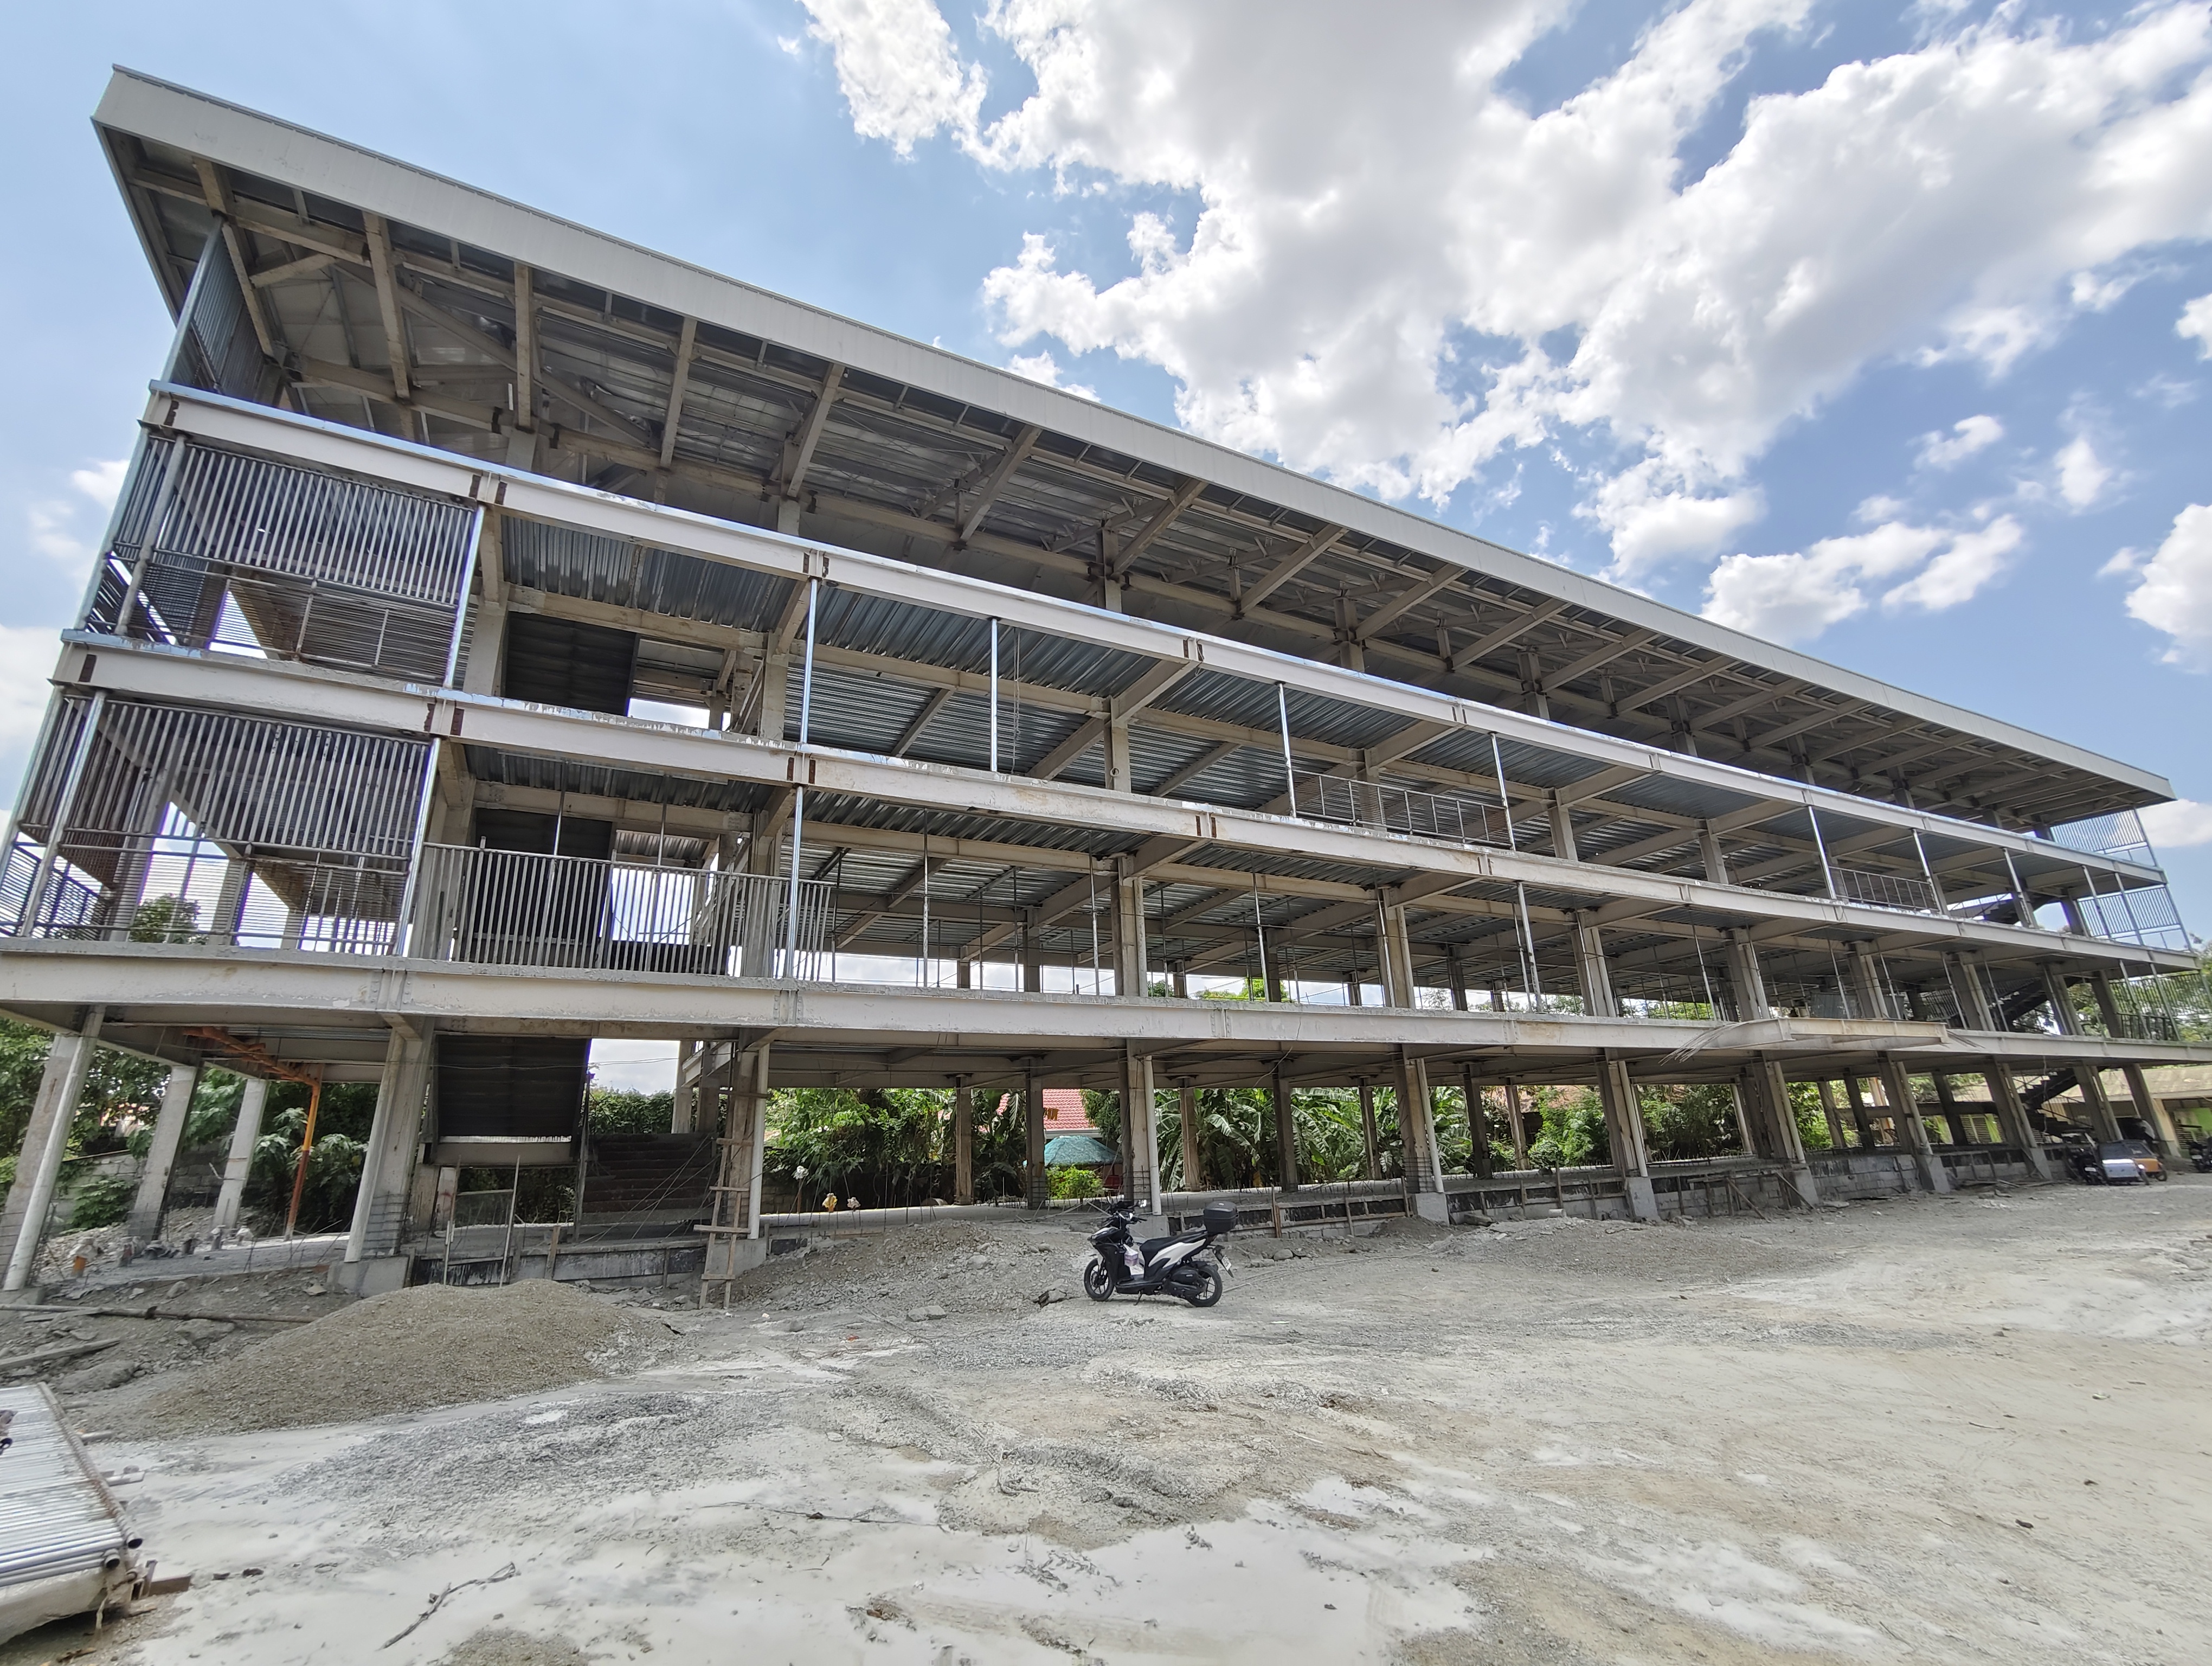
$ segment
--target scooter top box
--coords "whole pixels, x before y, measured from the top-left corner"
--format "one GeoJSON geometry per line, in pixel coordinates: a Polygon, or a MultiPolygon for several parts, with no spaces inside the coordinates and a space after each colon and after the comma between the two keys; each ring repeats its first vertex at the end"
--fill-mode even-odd
{"type": "Polygon", "coordinates": [[[1233,1204],[1218,1201],[1206,1204],[1202,1214],[1202,1224],[1209,1233],[1224,1234],[1233,1231],[1237,1225],[1237,1210],[1233,1204]]]}

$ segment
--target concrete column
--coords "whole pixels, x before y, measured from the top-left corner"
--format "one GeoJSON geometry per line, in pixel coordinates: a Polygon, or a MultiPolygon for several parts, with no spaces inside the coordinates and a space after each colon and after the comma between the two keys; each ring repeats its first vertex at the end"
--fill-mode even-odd
{"type": "Polygon", "coordinates": [[[2063,974],[2056,964],[2046,962],[2042,964],[2040,970],[2052,1016],[2061,1035],[2074,1036],[2082,1033],[2078,1016],[2075,1012],[2063,974]]]}
{"type": "Polygon", "coordinates": [[[1855,942],[1848,945],[1847,955],[1850,993],[1859,1018],[1867,1018],[1892,1017],[1891,1004],[1882,986],[1876,961],[1863,944],[1855,942]]]}
{"type": "Polygon", "coordinates": [[[1732,929],[1728,935],[1727,959],[1729,979],[1736,999],[1738,1020],[1768,1018],[1772,1014],[1756,951],[1744,929],[1732,929]]]}
{"type": "Polygon", "coordinates": [[[1045,1133],[1044,1111],[1034,1066],[1025,1068],[1023,1078],[1023,1111],[1025,1126],[1024,1201],[1030,1209],[1043,1209],[1048,1199],[1048,1184],[1044,1164],[1045,1133]]]}
{"type": "Polygon", "coordinates": [[[694,1132],[696,1124],[698,1092],[697,1073],[700,1063],[696,1042],[689,1038],[679,1039],[670,1131],[676,1134],[694,1132]]]}
{"type": "MultiPolygon", "coordinates": [[[[1128,721],[1125,719],[1108,723],[1105,739],[1105,784],[1111,790],[1125,793],[1132,791],[1128,721]]],[[[1119,586],[1111,587],[1118,596],[1119,586]]],[[[1116,605],[1111,611],[1121,611],[1116,605]]]]}
{"type": "Polygon", "coordinates": [[[1446,954],[1447,979],[1453,1007],[1456,1011],[1464,1012],[1471,1010],[1461,956],[1457,949],[1448,949],[1446,954]]]}
{"type": "Polygon", "coordinates": [[[1279,1063],[1270,1076],[1271,1097],[1277,1152],[1276,1185],[1284,1193],[1296,1192],[1300,1187],[1295,1136],[1294,1104],[1279,1063]]]}
{"type": "Polygon", "coordinates": [[[1586,1015],[1610,1018],[1620,1016],[1611,982],[1603,949],[1601,932],[1589,912],[1575,913],[1572,931],[1579,987],[1586,1015]]]}
{"type": "Polygon", "coordinates": [[[1910,1083],[1905,1062],[1883,1055],[1879,1062],[1878,1081],[1897,1124],[1900,1144],[1912,1154],[1928,1190],[1941,1193],[1952,1189],[1947,1170],[1934,1151],[1910,1083]]]}
{"type": "Polygon", "coordinates": [[[726,1306],[736,1278],[762,1263],[766,1256],[760,1220],[765,1145],[764,1134],[771,1077],[772,1043],[765,1043],[743,1052],[731,1045],[726,1067],[726,1111],[720,1121],[714,1186],[709,1196],[711,1231],[707,1233],[702,1284],[702,1300],[711,1287],[719,1284],[726,1306]]]}
{"type": "Polygon", "coordinates": [[[1555,792],[1549,795],[1548,803],[1553,855],[1572,862],[1579,859],[1570,807],[1563,803],[1559,794],[1555,792]]]}
{"type": "Polygon", "coordinates": [[[955,1176],[954,1202],[964,1206],[975,1203],[974,1166],[974,1102],[964,1078],[956,1079],[954,1091],[952,1140],[955,1176]]]}
{"type": "Polygon", "coordinates": [[[1417,1005],[1413,961],[1404,905],[1397,902],[1395,886],[1380,892],[1380,934],[1379,956],[1384,1006],[1398,1008],[1412,1008],[1417,1005]]]}
{"type": "Polygon", "coordinates": [[[1503,1085],[1505,1110],[1516,1170],[1528,1167],[1528,1146],[1520,1085],[1508,1079],[1503,1085]]]}
{"type": "Polygon", "coordinates": [[[769,885],[760,882],[778,878],[783,865],[782,851],[793,801],[791,792],[779,791],[768,805],[752,814],[741,870],[755,882],[747,887],[748,901],[741,948],[741,973],[747,978],[766,978],[774,975],[782,940],[775,927],[782,903],[780,896],[771,900],[769,885]]]}
{"type": "Polygon", "coordinates": [[[1150,1215],[1161,1213],[1162,1191],[1159,1170],[1152,1061],[1125,1043],[1121,1113],[1121,1141],[1126,1194],[1150,1215]]]}
{"type": "Polygon", "coordinates": [[[1640,1108],[1640,1097],[1625,1061],[1608,1055],[1599,1065],[1599,1091],[1607,1122],[1613,1164],[1622,1175],[1626,1199],[1631,1217],[1642,1221],[1659,1218],[1650,1170],[1648,1144],[1640,1108]]]}
{"type": "Polygon", "coordinates": [[[0,1208],[0,1246],[8,1255],[0,1289],[21,1291],[30,1278],[51,1205],[75,1112],[93,1056],[104,1010],[91,1008],[79,1033],[57,1032],[50,1043],[39,1089],[4,1208],[0,1208]]]}
{"type": "Polygon", "coordinates": [[[1949,1143],[1955,1147],[1969,1144],[1963,1113],[1958,1104],[1948,1076],[1940,1071],[1931,1073],[1931,1080],[1949,1136],[1949,1143]]]}
{"type": "Polygon", "coordinates": [[[428,1219],[431,1231],[434,1232],[445,1230],[452,1222],[458,1190],[459,1167],[447,1164],[436,1170],[428,1219]]]}
{"type": "Polygon", "coordinates": [[[1843,1123],[1836,1104],[1832,1082],[1823,1079],[1816,1084],[1820,1099],[1831,1136],[1832,1148],[1838,1153],[1849,1150],[1843,1123]]]}
{"type": "Polygon", "coordinates": [[[1492,1167],[1487,1110],[1475,1083],[1471,1062],[1462,1062],[1462,1080],[1464,1108],[1468,1117],[1471,1140],[1470,1171],[1478,1177],[1486,1179],[1492,1176],[1492,1167]]]}
{"type": "Polygon", "coordinates": [[[1178,1122],[1182,1191],[1189,1192],[1206,1189],[1200,1148],[1197,1095],[1194,1085],[1187,1078],[1177,1082],[1178,1122]]]}
{"type": "MultiPolygon", "coordinates": [[[[418,1019],[415,1035],[395,1028],[391,1033],[343,1261],[349,1264],[390,1257],[398,1250],[435,1049],[428,1021],[418,1019]]],[[[368,1293],[356,1274],[351,1289],[368,1293]]]]}
{"type": "Polygon", "coordinates": [[[2127,1036],[2127,1027],[2119,1011],[2109,972],[2101,967],[2092,972],[2089,979],[2097,1006],[2107,1035],[2117,1039],[2127,1036]]]}
{"type": "Polygon", "coordinates": [[[1425,1065],[1404,1047],[1395,1049],[1400,1132],[1406,1183],[1416,1211],[1422,1218],[1442,1222],[1448,1219],[1448,1207],[1443,1193],[1442,1161],[1436,1134],[1430,1086],[1425,1065]]]}
{"type": "Polygon", "coordinates": [[[1983,1073],[2006,1142],[2019,1147],[2040,1177],[2048,1181],[2052,1177],[2051,1165],[2042,1142],[2026,1111],[2009,1068],[2001,1061],[1992,1061],[1983,1073]]]}
{"type": "Polygon", "coordinates": [[[132,1207],[126,1223],[126,1236],[136,1242],[149,1242],[158,1237],[166,1197],[201,1069],[196,1065],[173,1065],[165,1084],[163,1097],[132,1207]]]}
{"type": "Polygon", "coordinates": [[[1042,992],[1042,962],[1039,957],[1039,946],[1035,941],[1036,932],[1033,909],[1024,911],[1019,936],[1019,951],[1021,968],[1021,987],[1024,992],[1035,993],[1042,992]]]}
{"type": "Polygon", "coordinates": [[[787,703],[791,666],[791,654],[787,649],[764,654],[757,674],[761,692],[750,732],[757,738],[780,743],[785,739],[787,703]]]}
{"type": "Polygon", "coordinates": [[[1698,836],[1698,846],[1707,880],[1713,883],[1728,885],[1730,881],[1724,854],[1717,836],[1710,821],[1700,823],[1698,836]]]}
{"type": "Polygon", "coordinates": [[[2105,1091],[2100,1069],[2084,1061],[2074,1066],[2075,1078],[2081,1091],[2094,1138],[2100,1142],[2117,1140],[2121,1137],[2111,1102],[2105,1091]]]}
{"type": "Polygon", "coordinates": [[[1379,1130],[1374,1104],[1373,1089],[1370,1084],[1363,1081],[1357,1088],[1361,1115],[1364,1146],[1364,1177],[1371,1180],[1381,1179],[1381,1159],[1379,1130]]]}
{"type": "Polygon", "coordinates": [[[241,1207],[243,1190],[249,1178],[253,1149],[259,1137],[269,1085],[264,1079],[255,1077],[246,1079],[231,1139],[213,1222],[215,1231],[224,1233],[236,1228],[241,1207]]]}
{"type": "Polygon", "coordinates": [[[1872,1150],[1880,1143],[1863,1092],[1860,1079],[1855,1073],[1844,1078],[1850,1109],[1863,1149],[1872,1150]]]}
{"type": "Polygon", "coordinates": [[[1984,1024],[1992,1031],[2003,1031],[2008,1028],[2003,1016],[2002,1003],[1978,951],[1962,951],[1958,958],[1958,965],[1981,1012],[1984,1024]]]}
{"type": "Polygon", "coordinates": [[[508,611],[502,554],[502,517],[498,512],[487,511],[480,533],[477,571],[480,593],[461,685],[468,692],[489,695],[498,693],[508,611]]]}
{"type": "Polygon", "coordinates": [[[1788,1091],[1788,1085],[1780,1063],[1771,1059],[1760,1059],[1751,1073],[1765,1112],[1770,1156],[1789,1165],[1790,1176],[1803,1202],[1811,1207],[1819,1204],[1818,1194],[1788,1091]]]}
{"type": "Polygon", "coordinates": [[[2152,1093],[2142,1066],[2130,1063],[2120,1067],[2136,1113],[2148,1126],[2171,1162],[2186,1156],[2186,1147],[2170,1113],[2152,1093]]]}
{"type": "Polygon", "coordinates": [[[1148,990],[1148,951],[1142,879],[1123,872],[1128,866],[1126,859],[1118,860],[1115,883],[1115,970],[1118,997],[1143,996],[1148,990]]]}

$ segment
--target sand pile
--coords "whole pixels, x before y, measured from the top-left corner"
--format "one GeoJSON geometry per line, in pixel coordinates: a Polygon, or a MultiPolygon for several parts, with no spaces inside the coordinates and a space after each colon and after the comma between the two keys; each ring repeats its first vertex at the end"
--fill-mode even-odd
{"type": "Polygon", "coordinates": [[[564,1285],[535,1280],[484,1290],[422,1286],[371,1298],[208,1366],[148,1397],[142,1414],[150,1429],[174,1434],[210,1433],[343,1422],[532,1392],[644,1364],[673,1343],[669,1327],[564,1285]]]}

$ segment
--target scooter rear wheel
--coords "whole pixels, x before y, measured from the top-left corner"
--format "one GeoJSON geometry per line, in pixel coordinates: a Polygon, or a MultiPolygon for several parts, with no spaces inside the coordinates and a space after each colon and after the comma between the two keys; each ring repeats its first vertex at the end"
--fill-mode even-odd
{"type": "Polygon", "coordinates": [[[1114,1281],[1109,1271],[1101,1260],[1095,1256],[1085,1267],[1082,1276],[1083,1287],[1085,1294],[1095,1301],[1103,1302],[1110,1298],[1114,1292],[1114,1281]]]}
{"type": "Polygon", "coordinates": [[[1188,1304],[1199,1308],[1209,1308],[1218,1304],[1224,1292],[1224,1281],[1218,1270],[1210,1266],[1196,1268],[1196,1280],[1180,1292],[1188,1304]]]}

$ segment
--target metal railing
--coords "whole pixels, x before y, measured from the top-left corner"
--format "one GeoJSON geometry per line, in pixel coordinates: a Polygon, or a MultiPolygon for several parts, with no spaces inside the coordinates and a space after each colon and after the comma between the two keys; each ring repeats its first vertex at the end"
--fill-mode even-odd
{"type": "Polygon", "coordinates": [[[1296,770],[1291,775],[1290,813],[1305,818],[1343,823],[1402,835],[1492,844],[1507,843],[1498,808],[1477,800],[1342,776],[1296,770]]]}
{"type": "Polygon", "coordinates": [[[441,680],[456,630],[471,545],[471,510],[453,502],[177,441],[154,441],[140,456],[85,623],[88,629],[175,643],[441,680]]]}
{"type": "Polygon", "coordinates": [[[27,916],[24,904],[40,865],[40,848],[21,838],[7,854],[5,880],[0,886],[0,932],[7,935],[313,950],[356,954],[387,954],[392,948],[406,870],[403,858],[261,848],[236,854],[192,829],[172,811],[161,831],[147,836],[81,831],[64,839],[38,907],[27,916]]]}
{"type": "Polygon", "coordinates": [[[1861,904],[1927,914],[1942,914],[1932,887],[1923,879],[1835,866],[1830,869],[1838,895],[1843,899],[1861,904]]]}
{"type": "Polygon", "coordinates": [[[650,866],[531,853],[428,844],[422,853],[410,958],[471,964],[726,976],[775,976],[817,980],[826,969],[833,886],[817,880],[799,884],[797,929],[792,930],[788,879],[712,870],[650,866]]]}

